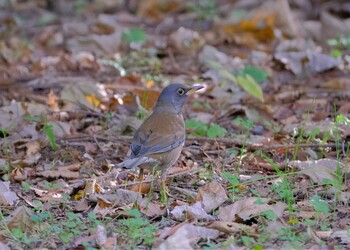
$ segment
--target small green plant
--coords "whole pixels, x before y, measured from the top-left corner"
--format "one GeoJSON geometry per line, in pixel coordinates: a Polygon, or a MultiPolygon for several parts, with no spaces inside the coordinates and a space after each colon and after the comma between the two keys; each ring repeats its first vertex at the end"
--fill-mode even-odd
{"type": "Polygon", "coordinates": [[[6,171],[4,172],[2,177],[5,181],[9,180],[10,176],[10,171],[11,167],[10,162],[10,148],[7,141],[7,134],[5,129],[1,127],[0,130],[0,135],[2,136],[3,140],[2,146],[3,150],[3,153],[6,159],[6,161],[3,166],[3,169],[6,171]]]}
{"type": "Polygon", "coordinates": [[[289,241],[294,247],[299,247],[299,248],[304,245],[305,237],[302,236],[304,235],[299,235],[294,228],[290,227],[284,227],[279,230],[278,233],[280,239],[283,240],[289,241]]]}
{"type": "Polygon", "coordinates": [[[22,187],[25,192],[26,192],[30,191],[31,187],[30,184],[24,181],[22,181],[21,184],[22,187]]]}
{"type": "Polygon", "coordinates": [[[252,77],[255,81],[255,82],[260,83],[264,82],[268,77],[270,75],[263,69],[258,67],[252,66],[246,66],[245,68],[237,73],[235,74],[238,76],[243,76],[243,77],[248,75],[252,77]]]}
{"type": "Polygon", "coordinates": [[[199,177],[200,179],[211,180],[213,179],[214,171],[214,165],[212,163],[206,162],[205,161],[204,166],[200,172],[199,173],[199,177]]]}
{"type": "Polygon", "coordinates": [[[266,218],[271,221],[275,221],[277,217],[276,213],[272,210],[267,210],[263,212],[259,215],[262,216],[266,218]]]}
{"type": "Polygon", "coordinates": [[[142,217],[140,212],[136,209],[130,209],[127,213],[130,218],[126,219],[122,219],[120,222],[120,226],[115,229],[116,232],[124,236],[126,236],[124,240],[127,240],[126,244],[131,247],[135,247],[142,243],[149,246],[155,241],[154,234],[157,228],[154,226],[150,225],[149,221],[143,218],[142,217]]]}
{"type": "Polygon", "coordinates": [[[46,123],[43,128],[43,130],[47,137],[50,143],[51,147],[55,152],[57,148],[55,133],[54,135],[53,125],[51,124],[46,123]]]}
{"type": "Polygon", "coordinates": [[[331,51],[331,55],[336,58],[338,58],[342,56],[342,54],[341,50],[350,50],[350,36],[346,36],[342,35],[337,39],[328,39],[327,42],[328,45],[334,49],[331,51]]]}
{"type": "Polygon", "coordinates": [[[314,209],[317,212],[325,214],[329,214],[330,212],[329,210],[329,206],[327,202],[321,199],[321,197],[317,195],[313,195],[311,199],[310,204],[314,209]]]}
{"type": "Polygon", "coordinates": [[[258,84],[263,82],[268,78],[269,74],[263,69],[253,66],[247,66],[242,70],[240,71],[235,74],[236,77],[236,81],[240,87],[241,87],[250,94],[256,97],[262,101],[263,101],[263,94],[262,90],[258,84]]]}
{"type": "Polygon", "coordinates": [[[243,143],[243,145],[240,151],[240,155],[238,163],[238,165],[239,167],[242,160],[243,155],[246,153],[246,142],[249,137],[251,128],[253,127],[253,122],[247,119],[248,120],[243,119],[239,117],[235,119],[234,118],[233,123],[237,123],[237,124],[241,125],[242,128],[246,129],[245,135],[243,143]]]}
{"type": "Polygon", "coordinates": [[[54,132],[54,128],[52,124],[48,123],[46,117],[42,115],[39,116],[26,116],[25,115],[24,120],[35,122],[41,124],[39,125],[43,125],[43,131],[44,133],[47,137],[50,143],[51,147],[55,152],[57,148],[56,139],[54,132]]]}
{"type": "Polygon", "coordinates": [[[333,48],[341,50],[341,49],[350,50],[350,36],[345,36],[343,35],[336,39],[329,39],[327,40],[327,44],[333,48]]]}
{"type": "Polygon", "coordinates": [[[147,38],[145,33],[142,29],[135,27],[131,28],[130,27],[127,31],[122,34],[122,40],[123,40],[129,43],[143,43],[145,42],[147,38]]]}
{"type": "Polygon", "coordinates": [[[58,189],[62,187],[57,183],[54,183],[46,182],[43,187],[43,188],[47,190],[58,189]]]}
{"type": "Polygon", "coordinates": [[[223,173],[222,171],[222,175],[226,180],[229,184],[228,192],[232,195],[232,200],[234,200],[234,198],[235,194],[239,192],[240,190],[241,189],[237,188],[240,184],[239,180],[239,176],[236,174],[232,174],[228,172],[224,171],[223,173]]]}
{"type": "Polygon", "coordinates": [[[252,121],[248,119],[244,119],[240,117],[236,117],[238,118],[235,118],[232,122],[240,126],[243,133],[244,131],[245,130],[250,130],[253,126],[254,125],[253,121],[252,121]]]}
{"type": "Polygon", "coordinates": [[[196,15],[197,19],[202,20],[212,20],[217,16],[218,12],[218,8],[215,0],[198,0],[197,3],[188,3],[188,9],[196,15]]]}
{"type": "Polygon", "coordinates": [[[196,108],[205,108],[211,110],[212,108],[210,104],[208,103],[202,103],[198,101],[196,101],[193,103],[193,107],[196,108]]]}
{"type": "Polygon", "coordinates": [[[13,236],[21,243],[27,246],[31,245],[31,244],[37,240],[30,237],[28,237],[28,235],[19,228],[15,228],[10,232],[12,232],[12,236],[13,236]]]}
{"type": "Polygon", "coordinates": [[[276,184],[272,185],[272,190],[276,192],[281,198],[282,200],[286,201],[287,205],[288,205],[288,209],[290,212],[290,218],[293,219],[293,215],[294,209],[295,200],[293,190],[293,184],[290,183],[287,178],[287,173],[282,172],[274,162],[268,156],[261,152],[258,152],[274,169],[281,180],[281,181],[276,184]]]}
{"type": "Polygon", "coordinates": [[[221,137],[225,137],[227,134],[227,130],[219,125],[215,123],[211,123],[210,125],[205,124],[197,120],[193,119],[190,119],[185,121],[186,128],[190,130],[192,135],[197,136],[206,136],[210,138],[221,137]]]}

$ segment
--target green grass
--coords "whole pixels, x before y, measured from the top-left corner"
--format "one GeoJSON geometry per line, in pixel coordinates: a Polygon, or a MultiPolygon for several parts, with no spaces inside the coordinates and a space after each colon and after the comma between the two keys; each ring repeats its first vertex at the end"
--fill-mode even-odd
{"type": "Polygon", "coordinates": [[[224,137],[228,134],[227,130],[216,123],[206,124],[200,121],[194,119],[190,119],[185,121],[185,125],[188,130],[189,130],[191,135],[196,136],[205,136],[209,138],[224,137]]]}

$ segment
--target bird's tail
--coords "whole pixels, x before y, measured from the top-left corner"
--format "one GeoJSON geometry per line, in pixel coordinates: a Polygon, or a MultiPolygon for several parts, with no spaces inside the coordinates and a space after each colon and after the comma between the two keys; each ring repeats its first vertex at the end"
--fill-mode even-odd
{"type": "Polygon", "coordinates": [[[121,168],[132,169],[142,164],[149,163],[157,163],[158,161],[158,160],[144,156],[144,157],[131,158],[127,159],[124,161],[118,164],[117,165],[118,168],[121,168]]]}

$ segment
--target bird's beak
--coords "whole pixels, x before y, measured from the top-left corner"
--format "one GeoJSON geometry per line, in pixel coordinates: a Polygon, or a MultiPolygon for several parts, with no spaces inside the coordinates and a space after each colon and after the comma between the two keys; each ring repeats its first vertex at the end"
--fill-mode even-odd
{"type": "Polygon", "coordinates": [[[197,85],[199,86],[194,86],[190,87],[186,94],[188,95],[193,93],[205,87],[203,86],[201,86],[197,85]]]}

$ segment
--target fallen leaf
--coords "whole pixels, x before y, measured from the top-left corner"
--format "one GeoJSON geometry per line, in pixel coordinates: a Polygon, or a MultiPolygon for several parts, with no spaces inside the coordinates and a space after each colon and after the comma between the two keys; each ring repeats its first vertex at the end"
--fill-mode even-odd
{"type": "Polygon", "coordinates": [[[340,65],[343,61],[339,58],[335,58],[329,55],[324,54],[319,52],[310,52],[312,51],[298,52],[292,51],[290,52],[279,52],[275,53],[274,57],[279,61],[285,65],[287,69],[291,70],[295,75],[300,75],[306,72],[314,73],[318,73],[326,71],[334,68],[340,65]]]}
{"type": "Polygon", "coordinates": [[[202,47],[205,43],[205,41],[198,32],[182,27],[180,27],[180,28],[169,36],[169,40],[170,44],[176,48],[177,52],[185,54],[191,54],[193,55],[198,53],[198,52],[202,47]]]}
{"type": "MultiPolygon", "coordinates": [[[[115,53],[118,49],[121,43],[122,32],[126,29],[119,25],[114,16],[112,15],[100,14],[95,21],[95,26],[91,27],[99,27],[100,32],[103,26],[106,32],[108,28],[108,32],[104,34],[96,34],[89,31],[83,35],[81,31],[76,33],[72,37],[67,39],[66,44],[67,49],[74,54],[81,52],[89,52],[93,53],[98,57],[105,55],[109,55],[115,53]]],[[[88,29],[86,26],[82,29],[88,29]]],[[[84,24],[79,25],[83,26],[84,24]]]]}
{"type": "Polygon", "coordinates": [[[236,221],[237,216],[244,220],[248,220],[253,217],[260,215],[261,213],[269,210],[273,211],[276,215],[276,217],[281,217],[285,208],[288,206],[282,202],[278,202],[273,205],[266,204],[271,200],[264,198],[256,198],[252,197],[244,200],[237,201],[230,205],[224,207],[220,207],[218,216],[219,220],[228,222],[232,221],[236,221]]]}
{"type": "Polygon", "coordinates": [[[16,228],[20,229],[24,232],[26,232],[28,228],[29,230],[33,224],[33,222],[31,219],[32,214],[33,214],[32,210],[24,206],[20,206],[13,211],[10,216],[8,216],[5,220],[7,225],[10,230],[12,230],[16,228]]]}
{"type": "Polygon", "coordinates": [[[344,164],[334,159],[319,159],[321,160],[309,161],[290,161],[289,164],[301,170],[303,174],[304,174],[310,177],[312,181],[318,184],[325,184],[325,179],[327,179],[333,181],[335,177],[336,170],[339,166],[339,168],[344,168],[344,164]]]}
{"type": "Polygon", "coordinates": [[[196,202],[196,203],[190,206],[188,205],[176,206],[170,213],[175,219],[179,220],[183,220],[188,217],[199,220],[214,220],[214,217],[210,215],[203,209],[202,204],[201,202],[196,202]]]}
{"type": "Polygon", "coordinates": [[[47,113],[51,111],[51,109],[44,105],[36,103],[28,103],[14,102],[10,104],[12,105],[0,107],[0,127],[4,128],[6,130],[10,128],[14,124],[21,124],[23,121],[24,116],[37,116],[49,114],[47,113]]]}
{"type": "Polygon", "coordinates": [[[206,227],[216,229],[222,232],[229,234],[240,233],[253,234],[257,232],[257,228],[250,226],[238,223],[232,222],[219,221],[216,221],[212,222],[206,227]]]}
{"type": "Polygon", "coordinates": [[[204,186],[199,188],[198,193],[196,200],[198,200],[202,202],[202,206],[204,210],[208,213],[217,208],[222,204],[228,199],[228,197],[225,190],[221,185],[221,184],[215,181],[212,181],[212,182],[204,186]]]}
{"type": "Polygon", "coordinates": [[[109,200],[108,201],[113,204],[113,207],[118,207],[123,206],[129,204],[139,203],[140,202],[142,198],[140,193],[131,191],[129,190],[122,189],[118,189],[115,194],[99,194],[95,196],[99,199],[109,200]]]}
{"type": "Polygon", "coordinates": [[[340,231],[336,231],[331,234],[330,238],[334,239],[338,239],[340,241],[339,243],[347,245],[350,244],[350,236],[348,230],[338,230],[340,231]]]}
{"type": "Polygon", "coordinates": [[[189,249],[194,249],[192,246],[200,239],[216,239],[219,235],[219,231],[214,229],[207,228],[205,227],[195,226],[191,224],[185,224],[178,229],[174,234],[170,236],[156,248],[157,250],[178,249],[188,250],[189,249]]]}
{"type": "Polygon", "coordinates": [[[138,204],[140,208],[140,212],[145,215],[152,218],[153,217],[165,215],[165,214],[167,211],[163,205],[151,202],[147,198],[138,201],[138,204]]]}
{"type": "Polygon", "coordinates": [[[48,178],[56,178],[54,179],[62,178],[73,179],[77,179],[81,177],[79,171],[81,163],[76,163],[74,164],[70,164],[72,165],[58,167],[57,170],[46,170],[37,173],[38,176],[42,176],[48,178]]]}
{"type": "Polygon", "coordinates": [[[92,82],[85,82],[81,83],[70,84],[66,85],[61,92],[61,99],[66,102],[68,102],[66,105],[65,110],[75,110],[73,103],[74,104],[79,104],[92,109],[96,108],[95,104],[97,103],[96,99],[100,102],[108,95],[102,85],[98,85],[92,82]],[[93,96],[95,101],[91,102],[93,96]]]}
{"type": "Polygon", "coordinates": [[[19,198],[15,192],[11,191],[10,190],[10,182],[8,181],[0,181],[0,205],[5,206],[12,206],[16,204],[18,202],[19,198]]]}

